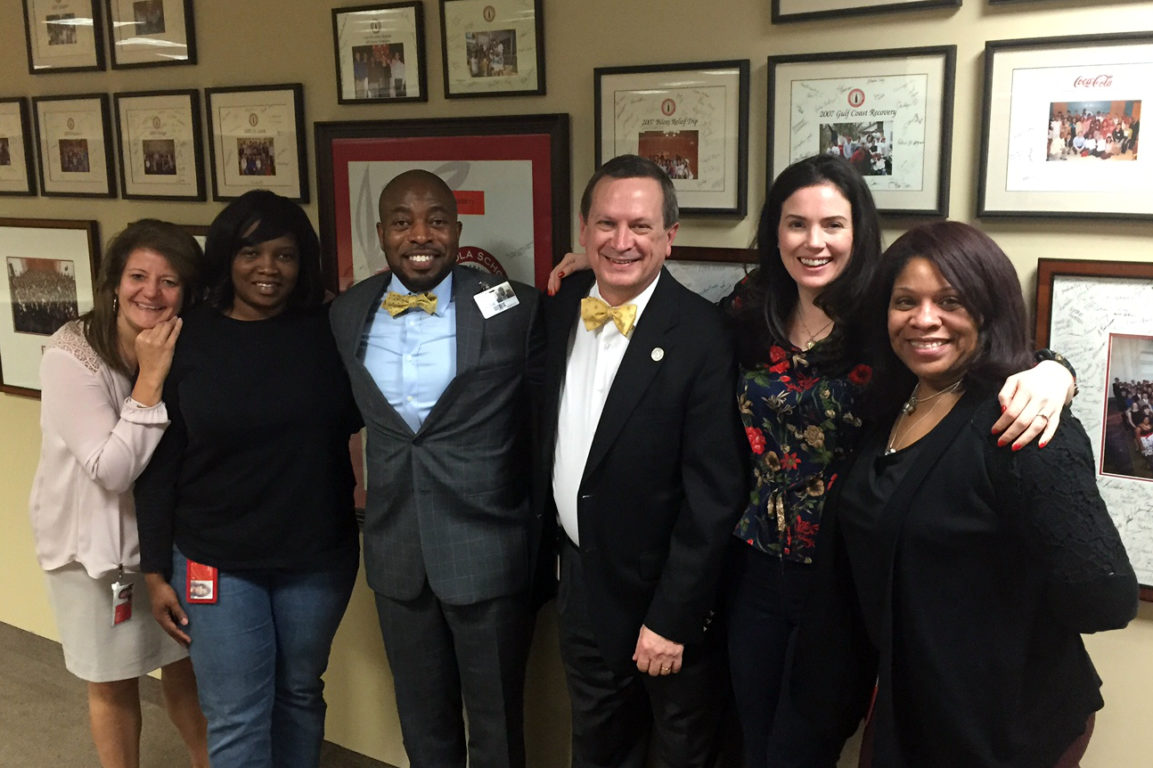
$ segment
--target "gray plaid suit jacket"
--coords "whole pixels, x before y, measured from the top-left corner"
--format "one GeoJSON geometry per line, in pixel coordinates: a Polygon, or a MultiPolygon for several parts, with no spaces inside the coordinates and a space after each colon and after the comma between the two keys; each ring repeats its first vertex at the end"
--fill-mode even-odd
{"type": "Polygon", "coordinates": [[[513,283],[520,305],[485,320],[472,297],[501,280],[459,265],[453,269],[453,299],[456,305],[457,372],[416,434],[392,408],[363,364],[363,344],[368,325],[392,276],[380,273],[354,286],[332,304],[331,321],[338,348],[346,367],[367,431],[367,497],[364,530],[364,555],[368,585],[375,591],[397,601],[415,599],[427,581],[434,594],[446,604],[466,605],[527,590],[540,531],[539,518],[531,512],[530,398],[526,378],[539,382],[543,348],[543,329],[537,321],[539,293],[529,285],[513,283]]]}

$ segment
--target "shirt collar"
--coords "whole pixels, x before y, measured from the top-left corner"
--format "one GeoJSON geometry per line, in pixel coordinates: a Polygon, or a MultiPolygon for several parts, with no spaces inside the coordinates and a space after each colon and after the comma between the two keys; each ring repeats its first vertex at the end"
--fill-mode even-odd
{"type": "MultiPolygon", "coordinates": [[[[658,272],[656,278],[638,295],[623,304],[634,304],[637,308],[636,315],[634,321],[634,327],[639,321],[652,296],[656,286],[661,278],[661,272],[658,272]]],[[[604,300],[600,293],[598,283],[594,280],[588,296],[604,300]]]]}

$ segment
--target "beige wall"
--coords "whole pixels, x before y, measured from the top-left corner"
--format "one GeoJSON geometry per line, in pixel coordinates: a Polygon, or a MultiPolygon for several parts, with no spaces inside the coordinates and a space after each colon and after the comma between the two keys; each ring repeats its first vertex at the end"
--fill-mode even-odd
{"type": "MultiPolygon", "coordinates": [[[[649,64],[748,57],[752,63],[749,165],[749,211],[758,210],[764,196],[766,55],[947,44],[959,46],[953,134],[951,217],[972,221],[979,145],[981,56],[984,40],[1153,29],[1153,2],[1024,2],[991,8],[982,0],[967,0],[959,10],[866,16],[849,20],[775,26],[770,23],[769,0],[660,0],[545,0],[548,96],[503,99],[443,100],[437,3],[425,1],[430,100],[427,104],[340,106],[336,100],[329,7],[342,3],[310,0],[203,0],[195,5],[200,65],[189,67],[30,76],[27,72],[20,0],[0,0],[0,97],[303,82],[307,121],[440,117],[516,113],[567,112],[572,115],[572,199],[593,169],[592,69],[599,65],[649,64]]],[[[25,509],[39,443],[38,401],[0,394],[0,576],[0,620],[51,638],[56,631],[35,561],[25,509]]],[[[361,584],[338,636],[328,677],[329,739],[389,762],[405,766],[387,668],[375,626],[370,597],[361,584]]],[[[1084,765],[1088,768],[1147,765],[1153,761],[1143,735],[1153,687],[1153,606],[1144,606],[1140,617],[1126,630],[1086,639],[1105,683],[1106,706],[1084,765]]],[[[979,223],[1001,243],[1017,264],[1027,295],[1032,292],[1037,257],[1149,259],[1153,223],[1050,221],[988,221],[979,223]]],[[[530,670],[528,718],[530,765],[548,767],[566,764],[567,713],[562,676],[555,654],[555,626],[547,610],[541,621],[530,670]]],[[[102,240],[133,219],[149,215],[184,223],[207,224],[222,207],[218,204],[39,198],[0,198],[0,215],[8,217],[87,218],[99,220],[102,240]]],[[[689,245],[744,247],[753,241],[755,215],[740,221],[685,221],[679,242],[689,245]]],[[[310,168],[316,168],[309,129],[310,168]]],[[[316,204],[307,208],[316,221],[316,204]]]]}

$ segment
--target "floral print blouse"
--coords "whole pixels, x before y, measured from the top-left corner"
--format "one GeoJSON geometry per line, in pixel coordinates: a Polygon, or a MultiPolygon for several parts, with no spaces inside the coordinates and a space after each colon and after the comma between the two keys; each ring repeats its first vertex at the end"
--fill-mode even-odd
{"type": "Polygon", "coordinates": [[[761,551],[795,562],[811,564],[823,505],[830,480],[830,464],[855,448],[863,423],[853,410],[872,373],[868,365],[858,364],[841,377],[824,376],[806,361],[805,351],[791,345],[774,344],[770,348],[770,359],[752,369],[741,368],[737,396],[739,409],[751,450],[753,479],[749,502],[733,534],[761,551]]]}

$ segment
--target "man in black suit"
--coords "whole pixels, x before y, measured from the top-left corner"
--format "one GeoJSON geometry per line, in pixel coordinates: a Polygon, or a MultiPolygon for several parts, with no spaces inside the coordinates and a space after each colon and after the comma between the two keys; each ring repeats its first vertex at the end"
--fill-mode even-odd
{"type": "Polygon", "coordinates": [[[573,710],[573,768],[645,766],[651,730],[659,764],[687,768],[707,765],[711,758],[725,679],[719,645],[709,627],[725,548],[745,497],[742,436],[735,406],[735,363],[730,339],[717,308],[679,284],[663,267],[679,225],[675,192],[666,174],[650,160],[626,155],[609,161],[592,177],[582,197],[580,238],[593,272],[570,277],[545,310],[548,347],[537,495],[546,520],[558,518],[563,529],[558,600],[560,643],[573,710]]]}

